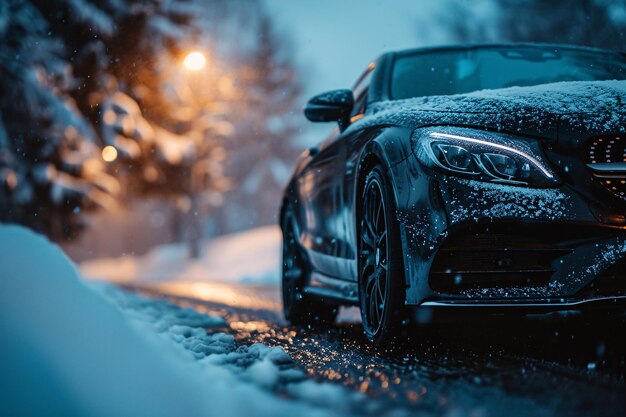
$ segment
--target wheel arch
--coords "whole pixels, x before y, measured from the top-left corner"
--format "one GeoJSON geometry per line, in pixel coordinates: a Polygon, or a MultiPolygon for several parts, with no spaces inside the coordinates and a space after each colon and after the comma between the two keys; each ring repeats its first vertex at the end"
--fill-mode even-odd
{"type": "MultiPolygon", "coordinates": [[[[360,155],[358,166],[358,172],[354,193],[355,198],[360,195],[359,193],[362,189],[366,177],[376,163],[382,165],[386,176],[391,181],[394,198],[394,203],[398,201],[397,189],[396,185],[398,181],[396,170],[394,168],[412,154],[410,139],[412,129],[400,127],[388,127],[381,130],[381,132],[366,145],[360,155]]],[[[357,203],[361,200],[357,198],[357,203]]],[[[359,214],[356,210],[354,214],[359,214]]],[[[356,204],[355,209],[359,206],[356,204]]]]}
{"type": "MultiPolygon", "coordinates": [[[[392,204],[397,212],[399,197],[399,187],[402,183],[404,168],[400,166],[412,153],[410,142],[410,137],[412,129],[396,127],[392,127],[384,130],[375,138],[367,144],[360,156],[354,194],[355,198],[354,213],[354,220],[355,242],[357,242],[360,231],[360,220],[362,211],[362,202],[361,195],[369,172],[378,164],[382,167],[383,173],[391,185],[392,204]]],[[[406,255],[408,246],[403,223],[396,218],[403,252],[403,266],[405,283],[409,285],[409,280],[406,255]]]]}

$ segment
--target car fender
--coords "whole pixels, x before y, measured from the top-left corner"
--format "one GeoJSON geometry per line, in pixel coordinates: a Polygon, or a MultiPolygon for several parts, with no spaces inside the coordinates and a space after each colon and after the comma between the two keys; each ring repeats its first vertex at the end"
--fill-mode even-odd
{"type": "MultiPolygon", "coordinates": [[[[359,158],[358,170],[359,174],[355,186],[354,195],[356,200],[354,217],[356,222],[354,230],[359,233],[358,228],[360,212],[360,191],[364,184],[365,178],[375,162],[382,163],[384,171],[392,185],[392,194],[394,198],[394,205],[398,214],[398,208],[402,206],[407,189],[411,185],[410,174],[406,170],[411,168],[405,163],[413,154],[410,141],[412,129],[404,127],[387,127],[365,146],[359,158]]],[[[410,268],[406,268],[412,260],[407,255],[411,248],[406,236],[405,225],[398,219],[400,229],[401,243],[404,255],[403,259],[406,285],[410,284],[410,268]]]]}

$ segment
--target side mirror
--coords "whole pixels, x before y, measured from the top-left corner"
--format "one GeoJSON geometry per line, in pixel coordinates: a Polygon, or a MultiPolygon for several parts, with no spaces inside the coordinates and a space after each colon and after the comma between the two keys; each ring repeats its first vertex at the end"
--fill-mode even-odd
{"type": "Polygon", "coordinates": [[[305,115],[307,119],[313,122],[320,122],[337,121],[342,129],[349,123],[350,115],[354,104],[354,100],[352,91],[348,89],[341,89],[327,92],[318,95],[309,100],[304,110],[305,115]]]}

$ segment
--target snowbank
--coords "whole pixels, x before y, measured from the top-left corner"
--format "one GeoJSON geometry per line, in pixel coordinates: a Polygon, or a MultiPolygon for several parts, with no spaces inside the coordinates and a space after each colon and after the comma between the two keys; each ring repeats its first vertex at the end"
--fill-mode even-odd
{"type": "Polygon", "coordinates": [[[183,244],[160,245],[143,256],[133,256],[129,255],[118,258],[97,259],[85,262],[80,265],[81,272],[86,277],[122,283],[149,283],[169,281],[205,281],[250,284],[278,284],[279,275],[281,235],[278,227],[270,226],[222,237],[206,242],[202,246],[200,260],[189,260],[187,253],[187,247],[183,244]]]}
{"type": "Polygon", "coordinates": [[[199,415],[211,411],[209,396],[198,387],[199,377],[189,374],[155,346],[153,339],[135,330],[115,307],[79,281],[75,268],[60,250],[44,238],[18,226],[0,226],[0,333],[3,341],[0,345],[0,361],[2,365],[2,400],[0,404],[0,415],[103,415],[136,415],[169,416],[177,414],[199,415]]]}
{"type": "Polygon", "coordinates": [[[291,359],[282,350],[261,345],[237,348],[231,336],[219,333],[207,334],[206,327],[224,326],[223,320],[169,304],[123,293],[113,287],[89,285],[81,281],[73,265],[58,248],[42,237],[21,227],[0,225],[0,332],[2,339],[0,346],[0,415],[101,416],[223,416],[267,416],[320,415],[324,412],[308,404],[276,398],[266,389],[281,380],[298,379],[297,372],[280,373],[279,365],[291,359]],[[238,373],[229,368],[233,363],[240,365],[238,373]]]}

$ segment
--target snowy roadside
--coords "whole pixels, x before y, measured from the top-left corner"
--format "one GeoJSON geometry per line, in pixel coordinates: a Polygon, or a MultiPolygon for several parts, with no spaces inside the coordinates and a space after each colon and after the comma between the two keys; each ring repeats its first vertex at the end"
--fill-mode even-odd
{"type": "Polygon", "coordinates": [[[263,416],[383,414],[383,410],[360,394],[336,385],[311,381],[294,366],[289,355],[280,348],[263,345],[237,346],[232,336],[219,332],[225,325],[224,319],[126,292],[108,284],[84,282],[59,248],[29,230],[16,226],[0,226],[0,257],[3,267],[0,273],[0,331],[4,341],[0,346],[1,382],[0,415],[108,415],[263,416]]]}
{"type": "MultiPolygon", "coordinates": [[[[90,280],[110,282],[137,288],[148,289],[178,297],[188,297],[233,307],[272,311],[281,314],[280,285],[280,262],[282,238],[279,228],[275,226],[267,226],[229,235],[202,242],[200,259],[189,259],[186,245],[178,243],[157,246],[146,254],[138,256],[127,255],[116,258],[104,258],[89,260],[78,265],[82,276],[90,280]]],[[[341,308],[338,322],[358,322],[361,316],[356,308],[341,308]]]]}
{"type": "Polygon", "coordinates": [[[209,281],[215,283],[244,284],[277,284],[279,280],[281,234],[277,226],[267,226],[232,235],[223,236],[203,243],[201,247],[201,257],[196,260],[190,260],[187,255],[187,248],[185,244],[172,244],[157,246],[143,256],[126,255],[116,258],[96,259],[84,262],[80,266],[81,274],[87,278],[127,284],[141,284],[178,281],[191,282],[209,281]]]}

